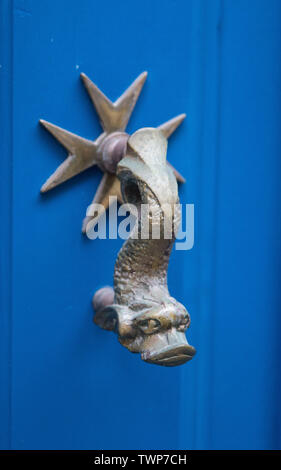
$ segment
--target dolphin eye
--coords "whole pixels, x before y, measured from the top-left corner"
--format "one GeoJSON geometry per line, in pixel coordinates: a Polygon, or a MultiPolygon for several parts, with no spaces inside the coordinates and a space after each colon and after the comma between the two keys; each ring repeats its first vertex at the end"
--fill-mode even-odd
{"type": "Polygon", "coordinates": [[[189,328],[190,324],[190,316],[187,314],[185,314],[183,318],[181,320],[179,325],[177,329],[180,331],[184,331],[188,329],[186,328],[189,328]]]}
{"type": "Polygon", "coordinates": [[[139,320],[138,324],[138,328],[145,334],[147,335],[155,333],[161,326],[161,324],[159,320],[152,318],[149,319],[139,320]]]}

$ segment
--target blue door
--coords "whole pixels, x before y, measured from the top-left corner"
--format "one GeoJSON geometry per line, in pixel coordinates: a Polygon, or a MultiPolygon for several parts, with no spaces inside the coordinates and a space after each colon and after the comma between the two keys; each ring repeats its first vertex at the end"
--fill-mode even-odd
{"type": "Polygon", "coordinates": [[[281,2],[277,0],[152,0],[116,2],[112,0],[1,0],[0,83],[1,206],[0,405],[0,448],[7,449],[267,449],[280,448],[280,345],[281,193],[280,189],[281,61],[281,2]],[[128,127],[129,133],[143,126],[156,126],[182,112],[187,112],[187,120],[169,141],[168,158],[188,180],[179,190],[181,202],[195,204],[195,243],[191,251],[174,251],[169,270],[169,286],[172,294],[189,308],[192,320],[188,338],[197,350],[196,358],[182,367],[164,368],[147,364],[118,344],[116,337],[92,324],[91,297],[98,288],[111,283],[115,259],[123,240],[90,240],[81,235],[81,223],[102,175],[94,167],[43,196],[39,194],[40,186],[65,158],[65,151],[37,123],[41,117],[86,138],[95,139],[100,133],[99,123],[79,76],[83,71],[114,101],[144,69],[149,75],[128,127]]]}

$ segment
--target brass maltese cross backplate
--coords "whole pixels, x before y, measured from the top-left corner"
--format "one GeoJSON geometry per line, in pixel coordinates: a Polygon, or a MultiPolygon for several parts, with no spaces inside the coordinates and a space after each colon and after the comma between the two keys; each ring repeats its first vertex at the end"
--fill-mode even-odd
{"type": "MultiPolygon", "coordinates": [[[[125,130],[147,76],[147,72],[143,72],[119,98],[113,104],[85,74],[80,75],[99,117],[103,131],[96,140],[92,141],[81,137],[44,120],[40,120],[41,124],[63,145],[68,152],[68,156],[65,160],[47,180],[41,188],[42,193],[46,192],[94,165],[98,166],[104,174],[92,202],[103,205],[105,211],[109,205],[109,196],[115,196],[122,202],[119,180],[116,175],[116,168],[118,163],[125,155],[127,143],[129,137],[125,130]]],[[[166,122],[158,127],[167,139],[172,134],[185,118],[185,114],[181,114],[166,122]]],[[[86,216],[82,225],[82,230],[85,234],[87,225],[91,218],[86,216]]],[[[184,178],[173,168],[176,177],[179,182],[185,182],[184,178]]]]}

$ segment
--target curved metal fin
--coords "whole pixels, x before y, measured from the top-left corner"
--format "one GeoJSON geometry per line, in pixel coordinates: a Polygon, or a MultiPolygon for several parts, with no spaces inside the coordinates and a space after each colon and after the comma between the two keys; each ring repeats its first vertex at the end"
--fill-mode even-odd
{"type": "MultiPolygon", "coordinates": [[[[167,139],[171,136],[180,125],[186,117],[186,114],[181,114],[158,126],[158,127],[162,132],[167,139]]],[[[176,177],[177,181],[181,183],[185,183],[186,179],[168,162],[167,161],[168,164],[172,169],[176,177]]]]}

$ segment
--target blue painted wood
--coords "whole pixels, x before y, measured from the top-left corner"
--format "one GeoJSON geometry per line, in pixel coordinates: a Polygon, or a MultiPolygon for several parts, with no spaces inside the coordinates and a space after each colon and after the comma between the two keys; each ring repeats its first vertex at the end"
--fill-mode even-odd
{"type": "Polygon", "coordinates": [[[0,6],[0,93],[0,173],[1,177],[0,194],[0,214],[1,218],[0,233],[0,348],[0,449],[5,449],[10,447],[11,439],[11,373],[12,357],[11,344],[12,322],[12,206],[13,202],[12,181],[13,157],[12,112],[12,46],[13,42],[12,13],[11,4],[7,1],[1,1],[0,6]]]}
{"type": "Polygon", "coordinates": [[[185,276],[193,297],[193,308],[198,317],[193,316],[193,344],[200,344],[196,363],[183,370],[182,389],[183,412],[181,432],[181,442],[193,448],[230,449],[265,449],[280,448],[280,299],[279,291],[280,277],[280,211],[281,201],[279,180],[280,168],[280,64],[281,28],[280,2],[274,1],[268,3],[261,0],[254,4],[248,1],[195,2],[192,40],[195,45],[195,58],[192,64],[194,72],[190,99],[199,109],[200,122],[194,125],[188,144],[191,157],[192,175],[198,174],[193,193],[197,217],[193,264],[186,264],[185,276]]]}
{"type": "Polygon", "coordinates": [[[221,44],[221,25],[222,1],[216,0],[211,2],[199,1],[192,2],[192,28],[190,41],[192,45],[191,76],[188,84],[189,94],[188,106],[190,117],[189,136],[187,140],[187,152],[189,156],[187,170],[187,174],[192,175],[188,181],[189,198],[195,203],[195,244],[192,252],[186,253],[184,275],[186,285],[185,304],[189,304],[192,317],[192,341],[198,348],[196,359],[190,366],[182,369],[182,404],[180,442],[182,448],[209,448],[211,437],[211,408],[210,395],[212,387],[213,345],[214,281],[216,254],[216,239],[215,232],[217,216],[217,176],[219,123],[220,119],[219,100],[221,60],[220,56],[221,44]]]}
{"type": "Polygon", "coordinates": [[[156,448],[275,448],[280,446],[280,225],[280,194],[278,177],[280,172],[280,2],[237,0],[197,0],[128,2],[73,0],[2,0],[0,4],[5,24],[1,31],[0,61],[1,125],[1,204],[1,241],[0,380],[0,446],[19,449],[156,448]],[[92,324],[91,296],[96,289],[110,282],[120,241],[88,241],[79,234],[82,218],[100,179],[98,169],[89,171],[43,197],[38,194],[41,184],[65,157],[64,151],[38,126],[38,118],[42,117],[88,138],[95,138],[100,132],[99,124],[79,78],[81,70],[89,76],[114,100],[138,74],[147,68],[149,76],[129,126],[129,132],[144,125],[156,125],[180,112],[188,112],[187,121],[169,144],[169,159],[187,178],[187,184],[179,190],[182,202],[195,203],[195,247],[189,252],[174,252],[169,272],[171,292],[187,305],[192,316],[192,325],[188,337],[198,350],[197,357],[184,367],[172,369],[149,366],[120,346],[114,336],[100,330],[92,324]]]}
{"type": "MultiPolygon", "coordinates": [[[[87,241],[80,234],[81,221],[101,176],[96,169],[73,180],[51,194],[41,197],[38,192],[41,185],[66,154],[38,124],[38,118],[42,117],[89,138],[95,138],[100,132],[99,124],[78,75],[83,70],[112,98],[116,98],[141,71],[149,69],[150,75],[129,127],[130,131],[145,125],[156,125],[186,109],[189,54],[188,42],[189,28],[187,21],[189,6],[181,5],[182,14],[175,8],[171,11],[170,2],[155,3],[145,2],[132,23],[128,19],[129,3],[83,1],[79,2],[14,1],[14,168],[13,173],[15,238],[13,246],[13,273],[14,301],[13,305],[12,448],[177,448],[179,444],[180,394],[180,369],[165,369],[149,366],[120,346],[114,336],[100,330],[92,324],[91,297],[95,290],[112,279],[114,262],[122,241],[87,241]],[[169,38],[166,33],[176,22],[179,28],[169,38]]],[[[180,170],[184,170],[185,160],[182,155],[187,138],[186,125],[171,142],[170,157],[180,170]]],[[[184,287],[181,269],[172,268],[171,290],[179,297],[184,287]]],[[[177,253],[177,266],[183,263],[177,253]]]]}
{"type": "Polygon", "coordinates": [[[279,448],[280,442],[280,301],[281,222],[280,218],[281,196],[279,178],[281,169],[280,146],[281,98],[280,94],[281,74],[280,52],[281,42],[281,5],[279,1],[267,2],[260,0],[254,3],[239,1],[224,2],[221,26],[222,43],[221,56],[220,119],[216,239],[216,277],[214,315],[214,360],[211,401],[212,413],[212,438],[210,445],[217,448],[279,448]]]}

